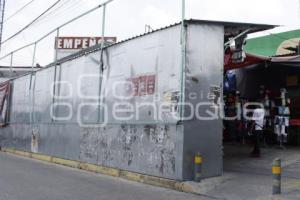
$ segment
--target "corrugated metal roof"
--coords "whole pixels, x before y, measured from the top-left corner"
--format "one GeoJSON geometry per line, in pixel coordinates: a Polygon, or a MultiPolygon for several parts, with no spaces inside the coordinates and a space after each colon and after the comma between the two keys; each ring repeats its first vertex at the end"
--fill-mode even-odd
{"type": "MultiPolygon", "coordinates": [[[[275,27],[277,25],[257,24],[248,23],[232,22],[215,21],[201,20],[191,19],[189,20],[185,20],[186,25],[187,24],[213,24],[224,25],[225,27],[225,37],[226,35],[230,36],[228,33],[234,30],[238,33],[240,33],[245,30],[252,28],[252,30],[248,32],[251,33],[265,30],[270,29],[275,27]]],[[[46,66],[42,69],[37,70],[37,71],[66,62],[91,53],[101,50],[101,44],[99,44],[92,47],[85,49],[66,57],[61,59],[46,66]]],[[[104,49],[114,46],[119,45],[126,42],[151,34],[176,26],[181,25],[181,21],[155,30],[126,39],[118,42],[114,44],[106,45],[104,49]]]]}
{"type": "MultiPolygon", "coordinates": [[[[252,28],[253,29],[247,33],[250,33],[257,32],[273,28],[275,27],[275,25],[257,24],[248,23],[230,22],[217,21],[199,20],[191,19],[189,20],[185,20],[186,25],[187,24],[215,24],[224,25],[225,27],[225,35],[229,37],[240,33],[250,28],[252,28]],[[232,34],[233,29],[236,33],[232,34]]],[[[81,56],[85,55],[101,50],[101,44],[99,44],[94,46],[80,51],[76,53],[61,59],[57,61],[58,62],[56,63],[52,63],[46,67],[56,65],[57,63],[61,63],[77,58],[81,56]]],[[[110,45],[106,45],[105,48],[109,48],[109,47],[121,44],[135,39],[141,37],[160,31],[176,26],[180,25],[181,23],[182,22],[178,22],[155,30],[126,39],[110,45]]]]}
{"type": "MultiPolygon", "coordinates": [[[[86,49],[81,50],[78,52],[61,59],[56,62],[52,63],[45,67],[47,67],[52,66],[57,64],[58,63],[62,63],[88,54],[101,50],[101,44],[97,44],[97,45],[90,47],[86,49]]],[[[104,49],[114,46],[119,45],[126,42],[148,35],[152,34],[159,31],[163,30],[180,25],[182,23],[180,22],[181,23],[176,23],[160,28],[143,34],[137,35],[127,39],[119,41],[119,42],[113,44],[105,45],[104,49]]]]}

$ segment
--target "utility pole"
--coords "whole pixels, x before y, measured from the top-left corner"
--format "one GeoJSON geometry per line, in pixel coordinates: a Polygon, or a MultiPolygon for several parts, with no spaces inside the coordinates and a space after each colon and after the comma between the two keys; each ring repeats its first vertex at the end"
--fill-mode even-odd
{"type": "Polygon", "coordinates": [[[298,16],[300,19],[300,0],[298,0],[298,16]]]}
{"type": "Polygon", "coordinates": [[[0,0],[0,52],[1,50],[2,37],[3,29],[4,14],[5,12],[5,4],[6,0],[0,0]]]}

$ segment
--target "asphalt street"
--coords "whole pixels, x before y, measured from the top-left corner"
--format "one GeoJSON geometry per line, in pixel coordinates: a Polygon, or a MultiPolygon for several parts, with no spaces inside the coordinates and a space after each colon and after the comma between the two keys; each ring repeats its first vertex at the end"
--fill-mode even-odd
{"type": "Polygon", "coordinates": [[[212,199],[208,197],[194,195],[157,187],[146,185],[125,180],[70,168],[29,159],[16,156],[4,153],[0,153],[0,200],[85,200],[197,200],[201,200],[212,199]]]}

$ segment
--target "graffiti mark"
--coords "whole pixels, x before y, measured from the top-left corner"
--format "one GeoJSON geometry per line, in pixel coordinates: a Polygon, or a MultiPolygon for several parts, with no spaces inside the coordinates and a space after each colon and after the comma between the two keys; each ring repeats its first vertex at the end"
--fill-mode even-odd
{"type": "Polygon", "coordinates": [[[122,132],[122,147],[124,152],[123,156],[127,161],[129,166],[131,165],[133,160],[133,156],[132,147],[137,140],[137,135],[136,137],[137,129],[135,125],[123,125],[121,126],[122,132]]]}
{"type": "Polygon", "coordinates": [[[151,142],[155,143],[156,144],[163,144],[168,138],[168,133],[169,127],[167,126],[162,127],[158,127],[154,125],[148,125],[144,127],[144,131],[151,142]]]}
{"type": "Polygon", "coordinates": [[[161,161],[160,167],[159,169],[161,174],[168,173],[175,173],[175,159],[173,150],[162,149],[160,153],[161,161]]]}

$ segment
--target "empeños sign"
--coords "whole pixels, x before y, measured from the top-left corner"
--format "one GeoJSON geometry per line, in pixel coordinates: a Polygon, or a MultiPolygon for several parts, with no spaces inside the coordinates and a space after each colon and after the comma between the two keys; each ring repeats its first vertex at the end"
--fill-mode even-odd
{"type": "MultiPolygon", "coordinates": [[[[102,42],[102,37],[57,37],[56,40],[55,45],[55,49],[74,50],[79,49],[77,50],[83,49],[94,46],[94,45],[103,43],[102,42]]],[[[109,43],[116,43],[117,39],[116,37],[105,37],[104,40],[109,43]]]]}

